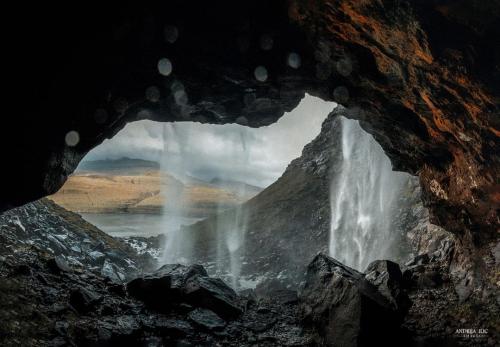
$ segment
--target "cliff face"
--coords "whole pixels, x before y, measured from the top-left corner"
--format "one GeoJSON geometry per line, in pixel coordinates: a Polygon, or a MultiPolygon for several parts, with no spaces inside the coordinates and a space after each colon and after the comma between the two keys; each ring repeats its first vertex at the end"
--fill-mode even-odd
{"type": "Polygon", "coordinates": [[[274,122],[286,111],[293,109],[305,92],[342,103],[349,107],[349,117],[359,119],[364,128],[376,137],[397,168],[420,175],[425,204],[429,207],[432,221],[459,235],[466,246],[485,244],[497,238],[499,197],[498,173],[500,168],[498,152],[500,79],[499,66],[500,47],[498,40],[500,27],[499,2],[470,0],[454,1],[379,0],[261,1],[242,2],[221,1],[216,4],[185,1],[174,1],[141,5],[87,5],[76,13],[68,8],[35,8],[29,13],[22,9],[24,20],[17,22],[6,51],[16,53],[9,65],[15,73],[7,99],[16,110],[1,130],[4,160],[17,170],[8,173],[8,185],[1,194],[1,210],[56,192],[87,151],[114,134],[127,122],[146,118],[162,121],[191,121],[217,123],[235,122],[251,126],[261,126],[274,122]],[[173,65],[160,75],[158,65],[161,58],[168,58],[173,65]],[[65,144],[65,137],[71,131],[78,131],[78,143],[65,144]],[[40,52],[35,63],[39,68],[33,69],[32,51],[40,52]],[[67,16],[55,15],[66,9],[67,16]],[[32,39],[35,33],[44,40],[32,39]]]}
{"type": "Polygon", "coordinates": [[[351,108],[351,117],[361,120],[364,127],[376,137],[397,168],[420,174],[426,204],[431,208],[433,221],[452,231],[463,233],[465,227],[492,231],[497,227],[498,191],[498,88],[499,84],[498,57],[498,40],[491,35],[499,28],[492,26],[498,19],[499,6],[481,21],[478,11],[485,8],[477,2],[429,2],[425,5],[402,1],[319,1],[315,2],[297,2],[291,5],[291,18],[302,27],[309,29],[309,40],[316,49],[316,72],[326,80],[347,87],[350,97],[347,103],[351,108]]]}
{"type": "MultiPolygon", "coordinates": [[[[323,123],[321,133],[310,143],[305,146],[301,156],[291,162],[281,177],[274,183],[239,208],[228,210],[185,228],[183,232],[191,234],[186,239],[193,240],[193,251],[185,251],[194,256],[194,262],[212,263],[221,258],[227,264],[223,269],[229,269],[231,256],[225,243],[236,233],[241,232],[243,236],[242,247],[232,256],[242,260],[241,276],[258,281],[265,279],[277,279],[287,286],[296,287],[302,280],[308,263],[320,252],[328,254],[332,213],[330,203],[330,192],[332,180],[339,175],[342,169],[342,130],[341,117],[345,115],[347,110],[338,106],[323,123]]],[[[402,264],[415,255],[436,251],[443,236],[439,228],[429,223],[429,216],[421,201],[421,191],[416,177],[408,175],[398,193],[397,207],[390,215],[391,221],[387,224],[391,229],[390,240],[383,240],[381,244],[389,251],[374,250],[372,254],[377,254],[377,258],[389,258],[402,264]]],[[[377,235],[364,246],[363,253],[368,253],[374,246],[377,235]]],[[[385,230],[375,230],[383,235],[385,230]]],[[[338,247],[347,247],[346,243],[338,247]]],[[[346,229],[346,233],[354,232],[346,229]]]]}

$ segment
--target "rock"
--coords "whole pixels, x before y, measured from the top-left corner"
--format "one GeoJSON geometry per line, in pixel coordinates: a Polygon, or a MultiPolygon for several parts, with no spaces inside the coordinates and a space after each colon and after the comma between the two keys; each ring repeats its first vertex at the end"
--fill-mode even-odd
{"type": "Polygon", "coordinates": [[[122,283],[125,278],[125,275],[121,272],[119,268],[108,259],[106,258],[103,265],[101,269],[101,275],[105,277],[107,277],[114,282],[121,283],[122,283]]]}
{"type": "Polygon", "coordinates": [[[187,266],[179,264],[167,264],[159,268],[155,273],[156,275],[161,276],[170,276],[172,280],[171,287],[177,289],[182,290],[188,280],[192,277],[196,275],[204,276],[208,276],[208,275],[204,267],[200,265],[193,265],[187,266]]]}
{"type": "Polygon", "coordinates": [[[406,263],[405,262],[405,266],[410,266],[427,264],[428,263],[430,259],[428,254],[424,253],[425,254],[421,254],[413,258],[406,263]]]}
{"type": "Polygon", "coordinates": [[[456,281],[454,287],[455,291],[458,296],[460,302],[464,302],[466,300],[472,295],[474,288],[474,280],[473,276],[468,273],[466,273],[462,278],[456,281]]]}
{"type": "Polygon", "coordinates": [[[404,290],[402,273],[398,264],[388,260],[376,260],[369,264],[365,272],[365,278],[371,283],[376,286],[378,290],[388,301],[394,310],[401,314],[403,316],[407,313],[411,303],[407,294],[404,290]]]}
{"type": "Polygon", "coordinates": [[[271,300],[275,301],[280,304],[285,304],[296,303],[298,299],[297,295],[297,291],[293,290],[287,289],[286,285],[282,281],[273,278],[273,279],[264,280],[257,285],[254,291],[256,298],[260,299],[271,300]]]}
{"type": "MultiPolygon", "coordinates": [[[[300,309],[304,322],[314,328],[318,333],[320,341],[330,346],[356,346],[380,343],[394,343],[400,338],[398,330],[401,319],[401,315],[379,290],[377,286],[368,281],[363,274],[342,264],[334,259],[319,253],[308,266],[305,284],[300,294],[300,309]]],[[[381,281],[381,286],[386,282],[381,281]]]]}
{"type": "Polygon", "coordinates": [[[209,330],[219,330],[225,327],[226,324],[224,320],[220,318],[217,314],[210,310],[199,308],[189,313],[188,318],[196,325],[202,328],[209,330]]]}
{"type": "Polygon", "coordinates": [[[69,326],[68,322],[62,321],[58,321],[55,323],[54,330],[61,336],[67,336],[68,334],[68,328],[69,326]]]}
{"type": "Polygon", "coordinates": [[[242,313],[238,297],[236,293],[220,279],[201,276],[197,275],[188,280],[185,287],[185,291],[188,302],[197,307],[203,307],[212,310],[223,318],[229,320],[234,319],[242,313]]]}
{"type": "Polygon", "coordinates": [[[275,325],[277,321],[275,313],[268,310],[256,310],[258,311],[253,311],[245,314],[243,318],[243,323],[244,327],[251,330],[252,332],[257,333],[263,332],[270,329],[271,327],[275,325]]]}
{"type": "Polygon", "coordinates": [[[123,316],[114,317],[113,320],[114,325],[112,331],[114,336],[131,336],[135,334],[141,327],[138,321],[136,316],[132,315],[121,315],[123,316]]]}
{"type": "Polygon", "coordinates": [[[116,314],[116,308],[112,306],[108,305],[103,305],[100,311],[100,315],[105,316],[110,316],[116,314]]]}
{"type": "Polygon", "coordinates": [[[403,281],[406,288],[420,289],[431,288],[436,288],[440,286],[444,281],[442,275],[433,266],[419,265],[414,265],[405,269],[403,273],[403,281]]]}
{"type": "Polygon", "coordinates": [[[13,269],[12,274],[13,275],[18,275],[29,276],[32,274],[32,270],[31,269],[28,265],[24,264],[20,264],[13,269]]]}
{"type": "Polygon", "coordinates": [[[256,285],[255,289],[255,293],[258,298],[262,298],[267,297],[273,292],[287,289],[285,284],[279,280],[275,278],[271,278],[260,282],[256,285]]]}
{"type": "Polygon", "coordinates": [[[71,269],[68,264],[66,260],[63,256],[56,256],[48,261],[47,265],[54,273],[67,272],[71,272],[71,269]]]}
{"type": "Polygon", "coordinates": [[[194,330],[190,323],[186,321],[179,319],[170,319],[162,317],[154,316],[147,316],[142,318],[142,324],[146,329],[148,331],[157,333],[171,337],[176,338],[184,337],[193,334],[194,330]]]}
{"type": "Polygon", "coordinates": [[[110,293],[113,293],[123,297],[126,296],[127,291],[125,286],[122,284],[112,284],[111,286],[110,284],[107,288],[110,293]]]}
{"type": "Polygon", "coordinates": [[[71,306],[81,314],[85,314],[91,311],[95,306],[98,303],[102,300],[102,296],[96,292],[80,287],[73,290],[70,295],[70,301],[71,306]]]}
{"type": "Polygon", "coordinates": [[[293,304],[297,303],[298,299],[297,291],[293,290],[283,289],[285,290],[278,290],[271,293],[270,297],[278,303],[278,304],[283,305],[293,304]]]}
{"type": "Polygon", "coordinates": [[[131,281],[127,285],[127,290],[130,295],[145,302],[150,307],[160,311],[168,310],[174,304],[179,304],[185,301],[186,282],[193,276],[207,276],[205,269],[199,265],[186,266],[178,264],[171,264],[163,266],[156,271],[141,278],[137,278],[131,281]]]}
{"type": "Polygon", "coordinates": [[[169,296],[171,285],[171,276],[166,276],[158,277],[154,275],[148,275],[142,278],[138,278],[131,281],[127,284],[127,291],[129,295],[145,302],[147,305],[161,310],[169,306],[166,300],[170,300],[169,296]]]}

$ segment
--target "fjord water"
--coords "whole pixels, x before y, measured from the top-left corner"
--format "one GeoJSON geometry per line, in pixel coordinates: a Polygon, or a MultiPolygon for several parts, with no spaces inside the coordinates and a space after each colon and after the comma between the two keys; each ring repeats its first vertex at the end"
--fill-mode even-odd
{"type": "Polygon", "coordinates": [[[183,226],[190,225],[200,220],[200,218],[186,217],[182,218],[168,214],[150,214],[128,213],[80,213],[81,216],[88,222],[96,226],[103,231],[114,237],[144,237],[157,236],[164,233],[165,229],[170,230],[178,229],[183,226]]]}
{"type": "Polygon", "coordinates": [[[341,117],[341,148],[342,152],[340,170],[332,179],[330,195],[331,219],[329,250],[330,255],[347,265],[357,269],[363,271],[370,262],[377,259],[390,259],[394,257],[398,236],[393,223],[395,214],[398,208],[397,202],[404,186],[410,176],[406,173],[394,172],[389,159],[374,138],[362,129],[358,121],[341,117]]]}

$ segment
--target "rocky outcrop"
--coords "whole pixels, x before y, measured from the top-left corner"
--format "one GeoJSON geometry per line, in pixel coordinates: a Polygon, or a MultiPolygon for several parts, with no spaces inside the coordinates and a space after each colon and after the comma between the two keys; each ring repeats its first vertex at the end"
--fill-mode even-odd
{"type": "Polygon", "coordinates": [[[0,254],[9,254],[28,249],[37,249],[51,255],[52,259],[48,264],[54,273],[65,272],[84,267],[113,281],[121,282],[156,266],[156,261],[148,254],[138,255],[135,250],[126,243],[111,237],[83,219],[79,215],[66,210],[46,198],[14,209],[0,215],[0,254]]]}
{"type": "Polygon", "coordinates": [[[398,265],[387,261],[380,261],[373,263],[368,267],[366,276],[356,270],[349,268],[332,258],[319,253],[308,266],[305,284],[300,295],[300,305],[303,318],[307,324],[316,329],[320,343],[329,346],[366,346],[375,344],[390,345],[395,345],[402,342],[403,336],[400,331],[399,327],[409,306],[409,300],[403,289],[402,275],[398,265]]]}
{"type": "Polygon", "coordinates": [[[465,229],[488,234],[497,228],[498,188],[498,137],[498,68],[498,46],[490,52],[491,42],[498,33],[499,5],[481,5],[478,1],[442,2],[433,1],[422,4],[416,1],[343,1],[292,2],[289,17],[309,34],[309,39],[314,48],[316,73],[335,88],[340,85],[348,90],[349,101],[341,102],[350,106],[350,116],[361,120],[363,127],[375,136],[397,168],[420,174],[426,204],[431,208],[432,221],[450,231],[463,234],[465,229]]]}
{"type": "Polygon", "coordinates": [[[154,273],[133,280],[127,284],[127,289],[129,294],[143,301],[154,309],[162,311],[169,310],[174,305],[183,303],[195,306],[209,309],[224,318],[236,318],[243,312],[237,294],[221,280],[217,278],[210,278],[203,267],[199,265],[185,266],[178,264],[172,265],[164,265],[154,273]]]}
{"type": "Polygon", "coordinates": [[[495,283],[498,277],[495,275],[494,246],[490,244],[489,251],[483,255],[483,261],[486,266],[482,269],[483,279],[478,286],[471,277],[470,273],[458,271],[455,263],[457,250],[450,239],[446,239],[431,253],[424,253],[414,258],[402,268],[404,286],[413,304],[404,320],[403,328],[411,334],[413,339],[417,345],[434,346],[453,345],[466,346],[470,345],[485,346],[492,346],[497,345],[500,337],[498,329],[500,306],[497,299],[498,290],[495,283]],[[467,333],[464,329],[470,329],[467,333]]]}
{"type": "Polygon", "coordinates": [[[162,268],[159,272],[129,282],[126,291],[124,285],[114,283],[85,269],[80,269],[55,273],[48,264],[51,258],[39,250],[19,251],[13,256],[3,254],[0,258],[0,342],[1,346],[52,346],[75,345],[79,346],[98,345],[199,346],[218,346],[222,345],[241,346],[314,346],[311,335],[301,327],[297,312],[297,303],[281,303],[270,298],[266,300],[257,300],[239,296],[217,279],[204,276],[207,272],[201,267],[185,267],[173,265],[162,268]],[[206,281],[217,281],[217,290],[226,287],[221,291],[213,291],[214,287],[206,287],[194,301],[190,296],[188,282],[199,276],[206,281]],[[222,297],[242,304],[238,315],[227,315],[224,306],[218,306],[222,297]],[[173,296],[173,288],[186,289],[186,296],[173,296]],[[205,305],[213,299],[216,306],[205,305]],[[231,299],[226,297],[231,290],[231,299]]]}
{"type": "MultiPolygon", "coordinates": [[[[151,273],[143,274],[124,285],[102,273],[104,262],[98,263],[89,256],[79,258],[80,265],[76,264],[72,253],[53,254],[48,241],[65,230],[66,240],[59,239],[65,248],[84,243],[75,234],[84,235],[94,244],[99,240],[107,246],[99,250],[106,255],[117,252],[132,265],[135,258],[122,243],[85,226],[85,222],[68,212],[43,200],[3,214],[0,256],[0,345],[84,345],[151,344],[158,345],[193,344],[210,345],[314,346],[325,341],[330,332],[337,340],[371,337],[375,340],[391,324],[397,327],[402,322],[402,330],[391,328],[384,341],[401,336],[416,345],[471,345],[471,338],[455,333],[465,326],[485,329],[489,332],[473,339],[475,345],[494,346],[499,337],[496,328],[500,311],[496,298],[498,246],[493,244],[483,257],[486,282],[480,288],[471,285],[472,281],[454,263],[455,246],[445,237],[436,247],[435,242],[423,242],[422,253],[407,263],[401,273],[397,265],[388,261],[376,261],[362,274],[320,254],[310,266],[305,287],[299,298],[296,292],[285,288],[279,280],[263,283],[254,290],[247,290],[237,294],[219,279],[207,276],[206,270],[200,266],[167,265],[151,273]],[[387,319],[380,330],[372,331],[383,320],[372,321],[381,311],[387,319]],[[332,320],[326,319],[320,312],[331,312],[332,320]],[[349,328],[338,330],[332,328],[345,323],[349,328]],[[407,292],[413,304],[409,310],[407,292]],[[372,322],[367,327],[365,318],[372,322]],[[43,234],[34,225],[40,225],[43,234]]],[[[136,273],[133,267],[119,269],[131,271],[128,275],[136,273]]]]}

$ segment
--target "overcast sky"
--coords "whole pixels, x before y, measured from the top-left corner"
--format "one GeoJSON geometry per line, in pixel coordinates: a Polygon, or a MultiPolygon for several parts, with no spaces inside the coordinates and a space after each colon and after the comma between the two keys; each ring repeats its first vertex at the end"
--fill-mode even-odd
{"type": "Polygon", "coordinates": [[[290,161],[300,156],[303,147],[319,134],[322,122],[336,105],[311,96],[306,96],[295,110],[284,115],[278,122],[268,126],[255,129],[234,124],[224,125],[215,125],[186,122],[170,123],[159,123],[151,121],[141,121],[130,123],[116,135],[88,153],[84,160],[116,159],[124,157],[159,161],[166,170],[178,176],[184,174],[207,180],[217,177],[227,179],[238,180],[262,187],[267,186],[279,178],[290,161]]]}

